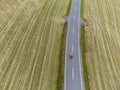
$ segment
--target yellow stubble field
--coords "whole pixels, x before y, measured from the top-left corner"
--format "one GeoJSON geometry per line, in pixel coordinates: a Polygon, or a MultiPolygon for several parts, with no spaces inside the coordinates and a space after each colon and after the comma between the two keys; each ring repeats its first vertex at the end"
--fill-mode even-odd
{"type": "Polygon", "coordinates": [[[120,0],[84,0],[84,18],[88,20],[89,25],[85,27],[85,31],[86,35],[85,34],[86,42],[86,59],[88,71],[89,75],[88,74],[90,86],[90,90],[120,90],[120,0]]]}
{"type": "Polygon", "coordinates": [[[63,31],[64,23],[62,16],[64,16],[67,12],[67,10],[70,0],[0,0],[0,90],[57,90],[56,86],[57,86],[58,67],[59,61],[59,55],[60,51],[61,39],[63,31]]]}

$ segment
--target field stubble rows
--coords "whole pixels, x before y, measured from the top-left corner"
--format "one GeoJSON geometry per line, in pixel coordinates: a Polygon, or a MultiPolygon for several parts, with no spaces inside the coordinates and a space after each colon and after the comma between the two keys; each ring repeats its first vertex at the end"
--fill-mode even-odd
{"type": "Polygon", "coordinates": [[[66,14],[67,12],[67,7],[69,4],[69,0],[17,0],[1,0],[0,3],[0,90],[56,90],[56,85],[58,70],[60,46],[63,27],[64,26],[62,18],[62,16],[66,14]]]}
{"type": "Polygon", "coordinates": [[[85,28],[86,30],[86,55],[88,71],[89,75],[90,87],[91,90],[119,90],[120,88],[120,54],[120,16],[120,1],[118,0],[83,0],[85,1],[84,4],[84,15],[87,20],[88,20],[89,24],[89,26],[85,28]]]}

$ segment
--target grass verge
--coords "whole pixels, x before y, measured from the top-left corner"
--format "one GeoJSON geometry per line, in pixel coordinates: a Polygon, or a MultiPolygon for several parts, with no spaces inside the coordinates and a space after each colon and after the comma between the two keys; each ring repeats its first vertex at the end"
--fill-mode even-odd
{"type": "Polygon", "coordinates": [[[83,73],[85,86],[85,90],[90,90],[89,85],[88,73],[87,69],[86,60],[85,54],[86,50],[85,39],[85,26],[83,25],[81,25],[81,45],[82,55],[82,59],[83,73]]]}
{"type": "Polygon", "coordinates": [[[57,85],[57,90],[63,90],[64,78],[64,67],[65,53],[65,46],[66,42],[67,28],[68,24],[66,23],[65,22],[63,29],[62,37],[61,41],[61,45],[59,57],[59,67],[58,72],[57,85]]]}
{"type": "MultiPolygon", "coordinates": [[[[85,54],[86,50],[85,35],[85,25],[81,25],[81,29],[80,27],[81,31],[81,38],[80,36],[81,40],[81,45],[82,55],[82,59],[83,73],[85,86],[85,90],[90,90],[89,83],[88,74],[86,62],[86,58],[85,54]]],[[[84,11],[84,0],[82,0],[81,5],[81,12],[80,12],[83,19],[84,19],[83,15],[84,11]]]]}
{"type": "MultiPolygon", "coordinates": [[[[65,56],[65,52],[66,48],[65,50],[66,46],[66,42],[67,30],[68,24],[66,21],[64,24],[61,40],[61,44],[59,58],[59,67],[58,72],[57,85],[57,90],[63,90],[64,82],[64,64],[65,56]]],[[[72,2],[72,0],[70,0],[68,7],[67,12],[64,16],[68,16],[68,14],[69,14],[72,2]]]]}

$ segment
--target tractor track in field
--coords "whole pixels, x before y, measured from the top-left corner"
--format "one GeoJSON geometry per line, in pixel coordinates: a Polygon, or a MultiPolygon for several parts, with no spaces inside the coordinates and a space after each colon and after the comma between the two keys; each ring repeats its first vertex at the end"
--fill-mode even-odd
{"type": "Polygon", "coordinates": [[[87,0],[88,4],[85,6],[85,10],[87,11],[88,10],[89,12],[85,12],[85,17],[89,22],[90,24],[87,29],[86,34],[87,32],[86,36],[87,40],[86,39],[87,45],[86,44],[88,53],[86,53],[87,57],[87,62],[89,74],[90,84],[90,88],[93,90],[118,90],[120,82],[120,77],[119,64],[120,63],[118,60],[120,57],[119,55],[120,49],[119,47],[120,43],[119,39],[120,35],[119,31],[120,27],[119,26],[119,22],[116,21],[120,19],[120,18],[116,18],[118,15],[116,11],[117,11],[118,7],[117,4],[118,6],[117,0],[113,1],[114,0],[100,0],[102,1],[94,0],[87,0]],[[91,6],[92,5],[94,6],[91,6]]]}
{"type": "MultiPolygon", "coordinates": [[[[48,3],[47,0],[40,0],[40,7],[36,5],[39,0],[33,0],[35,1],[29,0],[22,2],[19,1],[20,4],[18,6],[14,6],[12,7],[12,5],[19,3],[14,0],[11,1],[13,2],[9,2],[6,0],[2,3],[6,3],[7,9],[2,12],[5,16],[7,12],[6,10],[12,10],[13,7],[15,9],[15,13],[13,14],[9,13],[10,17],[4,16],[6,19],[1,25],[0,30],[0,82],[0,86],[1,90],[8,90],[6,89],[13,90],[11,89],[18,90],[29,90],[48,89],[47,87],[49,87],[49,89],[55,90],[56,90],[56,82],[58,70],[59,52],[54,48],[58,48],[58,50],[60,50],[60,46],[62,31],[63,26],[62,17],[66,12],[67,10],[67,5],[69,2],[69,0],[64,1],[62,0],[59,1],[55,0],[50,0],[48,3]]],[[[0,0],[0,4],[1,6],[1,1],[0,0]]]]}

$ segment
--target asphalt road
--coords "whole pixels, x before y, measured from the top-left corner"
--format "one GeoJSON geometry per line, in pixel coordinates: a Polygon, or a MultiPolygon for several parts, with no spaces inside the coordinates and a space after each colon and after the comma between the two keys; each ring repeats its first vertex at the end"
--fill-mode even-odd
{"type": "Polygon", "coordinates": [[[66,47],[65,65],[65,73],[64,77],[65,75],[64,82],[64,90],[84,90],[84,84],[83,79],[82,66],[80,50],[80,25],[81,25],[80,22],[80,14],[81,0],[73,0],[72,3],[70,14],[68,22],[68,27],[66,47]],[[70,59],[70,53],[72,53],[73,57],[74,58],[70,59]]]}

